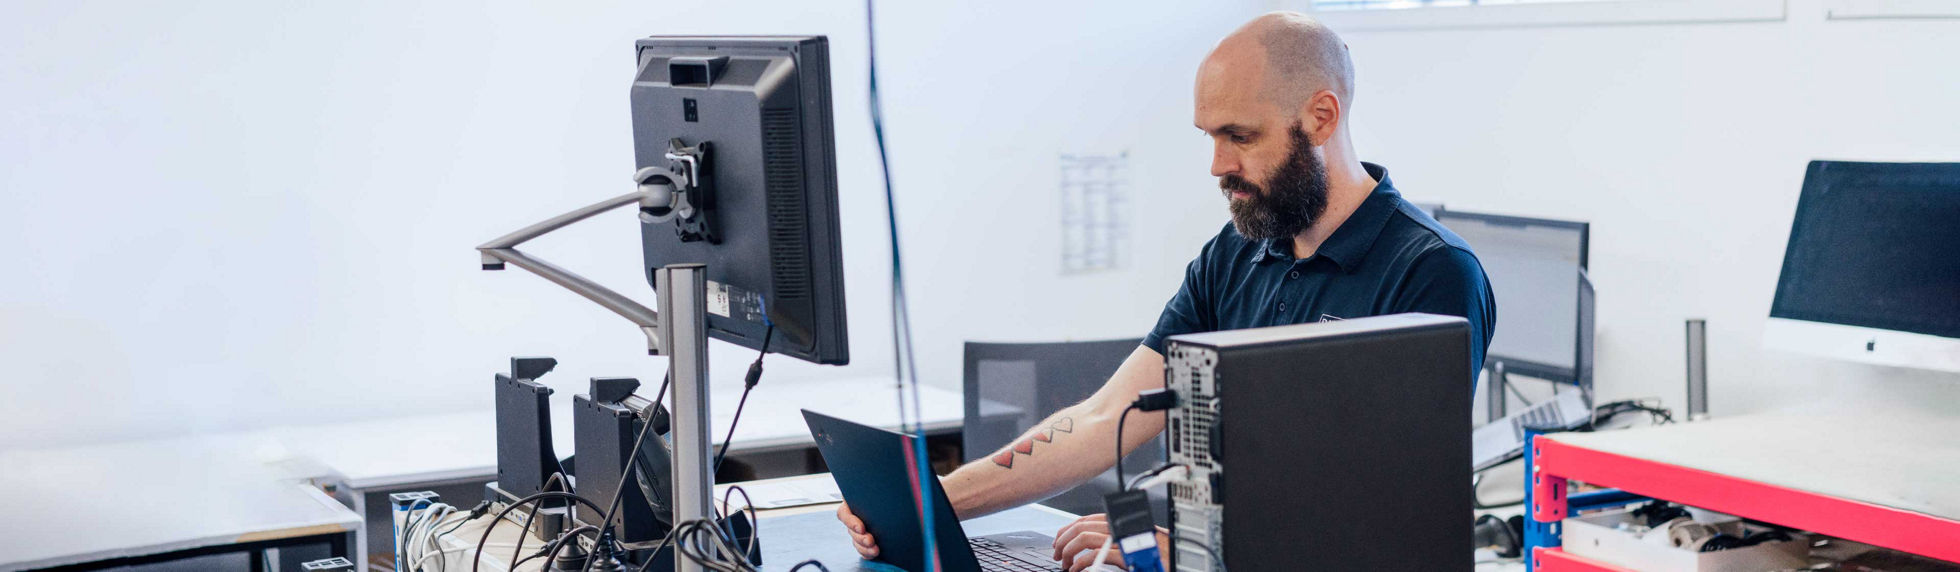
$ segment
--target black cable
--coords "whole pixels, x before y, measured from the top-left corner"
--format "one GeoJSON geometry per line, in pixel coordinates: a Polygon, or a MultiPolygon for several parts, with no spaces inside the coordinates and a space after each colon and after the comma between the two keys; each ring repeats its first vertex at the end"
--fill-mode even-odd
{"type": "MultiPolygon", "coordinates": [[[[595,546],[599,539],[601,530],[593,525],[582,525],[567,532],[554,541],[545,557],[544,569],[549,569],[555,563],[559,553],[566,544],[575,544],[578,539],[578,535],[587,532],[594,533],[595,546]]],[[[520,563],[511,565],[511,570],[515,571],[520,563]]],[[[587,553],[589,559],[593,553],[587,553]]]]}
{"type": "Polygon", "coordinates": [[[581,496],[570,493],[551,491],[544,491],[523,498],[512,503],[497,514],[492,522],[486,526],[475,551],[472,564],[472,572],[479,570],[481,556],[491,532],[503,521],[504,517],[517,508],[527,504],[548,498],[559,498],[578,502],[596,510],[601,507],[594,502],[581,496]]]}
{"type": "MultiPolygon", "coordinates": [[[[523,524],[526,528],[526,532],[520,535],[513,549],[511,561],[516,562],[522,554],[522,549],[529,535],[529,531],[535,520],[537,513],[544,507],[544,503],[534,503],[527,514],[523,524]]],[[[554,490],[553,485],[565,486],[564,472],[555,472],[543,483],[542,490],[554,490]]],[[[564,503],[569,511],[569,500],[564,503]]]]}
{"type": "Polygon", "coordinates": [[[1123,490],[1133,489],[1142,481],[1171,469],[1176,468],[1183,465],[1170,462],[1166,462],[1145,472],[1131,478],[1128,482],[1124,484],[1123,490]]]}
{"type": "Polygon", "coordinates": [[[671,528],[667,534],[663,536],[660,542],[654,546],[647,561],[643,562],[638,572],[647,572],[655,561],[658,560],[659,555],[666,547],[679,531],[681,527],[677,525],[671,528]]]}
{"type": "Polygon", "coordinates": [[[815,565],[820,572],[831,572],[822,563],[814,559],[810,559],[799,563],[790,569],[789,572],[796,572],[806,566],[815,565]]]}
{"type": "MultiPolygon", "coordinates": [[[[610,528],[620,505],[624,490],[633,482],[640,469],[640,447],[653,424],[653,415],[661,406],[672,378],[663,376],[663,381],[654,401],[642,412],[642,424],[634,443],[628,451],[631,460],[626,467],[613,497],[604,511],[599,528],[603,531],[610,528]]],[[[581,567],[581,572],[590,569],[594,559],[588,558],[585,565],[581,567]]],[[[602,533],[601,538],[606,538],[602,533]]]]}
{"type": "Polygon", "coordinates": [[[487,513],[487,509],[493,504],[491,501],[485,500],[469,510],[468,516],[445,530],[436,534],[436,538],[440,538],[451,534],[469,522],[481,517],[487,513]]]}
{"type": "MultiPolygon", "coordinates": [[[[747,513],[751,535],[750,541],[742,553],[742,558],[746,559],[751,552],[755,549],[755,545],[759,538],[757,516],[752,498],[740,485],[730,485],[724,492],[722,502],[722,508],[730,507],[730,500],[733,493],[740,492],[745,500],[745,508],[747,513]]],[[[723,517],[723,526],[728,528],[731,536],[735,534],[731,524],[723,517]]]]}
{"type": "Polygon", "coordinates": [[[762,362],[767,353],[772,336],[774,327],[772,323],[767,326],[759,354],[750,367],[745,379],[745,385],[724,441],[714,460],[712,475],[718,475],[724,458],[732,443],[733,435],[738,424],[749,393],[759,382],[762,372],[762,362]]]}
{"type": "Polygon", "coordinates": [[[1125,482],[1123,479],[1123,450],[1122,452],[1124,426],[1128,413],[1139,409],[1138,405],[1132,404],[1125,409],[1119,416],[1119,422],[1117,426],[1116,437],[1115,475],[1118,486],[1123,487],[1125,482]]]}

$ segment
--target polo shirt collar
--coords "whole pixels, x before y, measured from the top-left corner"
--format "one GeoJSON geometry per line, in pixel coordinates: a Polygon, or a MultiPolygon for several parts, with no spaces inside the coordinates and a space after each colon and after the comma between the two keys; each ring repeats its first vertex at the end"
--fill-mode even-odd
{"type": "MultiPolygon", "coordinates": [[[[1396,210],[1395,199],[1399,194],[1394,188],[1385,167],[1363,161],[1364,170],[1378,183],[1364,201],[1320,247],[1316,255],[1327,257],[1344,270],[1351,271],[1359,265],[1373,244],[1392,213],[1396,210]]],[[[1253,257],[1254,264],[1270,260],[1288,260],[1292,258],[1290,239],[1262,239],[1253,257]]]]}

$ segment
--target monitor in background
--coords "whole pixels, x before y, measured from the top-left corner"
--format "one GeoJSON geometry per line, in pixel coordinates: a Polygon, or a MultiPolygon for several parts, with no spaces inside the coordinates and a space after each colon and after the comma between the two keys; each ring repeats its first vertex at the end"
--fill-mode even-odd
{"type": "Polygon", "coordinates": [[[1960,372],[1960,163],[1873,163],[1813,161],[1808,167],[1765,332],[1765,343],[1768,347],[1878,364],[1960,372]]]}
{"type": "Polygon", "coordinates": [[[685,192],[672,212],[641,216],[644,259],[650,283],[653,269],[676,264],[704,263],[707,282],[707,324],[710,337],[759,350],[769,334],[768,351],[822,364],[847,364],[848,353],[826,38],[822,37],[651,37],[636,41],[638,69],[630,94],[636,166],[642,181],[674,169],[686,169],[680,176],[699,182],[695,191],[685,192]]]}
{"type": "Polygon", "coordinates": [[[1496,299],[1497,324],[1486,358],[1486,368],[1577,386],[1589,394],[1592,374],[1593,288],[1587,275],[1589,223],[1496,215],[1446,209],[1437,219],[1468,242],[1484,267],[1496,299]]]}

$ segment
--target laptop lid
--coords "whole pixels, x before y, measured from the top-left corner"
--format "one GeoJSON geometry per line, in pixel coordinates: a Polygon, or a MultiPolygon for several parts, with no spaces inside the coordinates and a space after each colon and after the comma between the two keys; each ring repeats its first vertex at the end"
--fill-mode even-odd
{"type": "MultiPolygon", "coordinates": [[[[917,496],[916,467],[906,453],[911,450],[912,440],[910,436],[803,410],[808,427],[845,500],[877,540],[881,552],[875,560],[913,571],[926,570],[923,527],[917,496]]],[[[933,478],[928,489],[934,504],[935,537],[940,559],[939,570],[954,572],[979,572],[979,566],[966,537],[938,480],[933,478]]]]}

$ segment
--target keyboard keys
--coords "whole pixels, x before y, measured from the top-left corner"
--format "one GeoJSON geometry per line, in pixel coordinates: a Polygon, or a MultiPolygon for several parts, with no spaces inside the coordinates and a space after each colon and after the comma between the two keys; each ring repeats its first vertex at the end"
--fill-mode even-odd
{"type": "Polygon", "coordinates": [[[975,538],[970,540],[970,545],[982,569],[989,572],[1052,572],[1064,570],[1057,561],[1037,565],[1018,559],[1003,545],[987,539],[975,538]]]}

